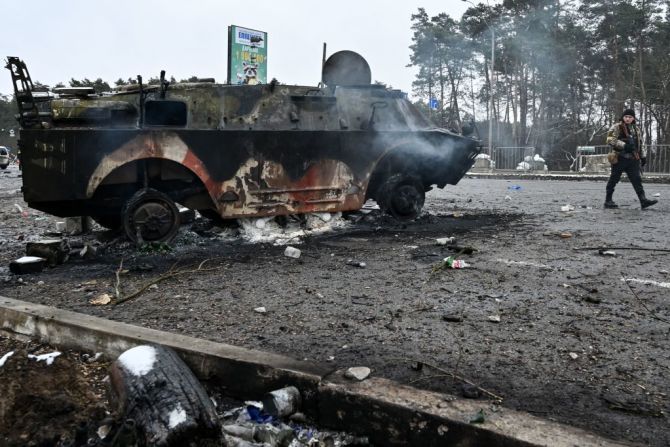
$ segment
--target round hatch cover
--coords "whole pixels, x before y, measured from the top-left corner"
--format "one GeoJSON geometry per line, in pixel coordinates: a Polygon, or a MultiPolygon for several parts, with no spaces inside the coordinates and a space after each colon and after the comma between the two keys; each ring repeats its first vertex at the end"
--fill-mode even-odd
{"type": "Polygon", "coordinates": [[[329,86],[345,86],[368,85],[371,83],[371,73],[370,68],[366,60],[356,52],[346,50],[337,52],[330,56],[326,61],[323,67],[322,72],[323,82],[329,86]]]}

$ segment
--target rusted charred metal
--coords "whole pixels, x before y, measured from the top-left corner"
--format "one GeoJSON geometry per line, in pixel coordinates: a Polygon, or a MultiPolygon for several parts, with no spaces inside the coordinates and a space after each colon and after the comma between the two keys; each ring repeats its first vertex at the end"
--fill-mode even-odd
{"type": "Polygon", "coordinates": [[[30,93],[32,84],[24,63],[17,58],[7,58],[19,101],[20,141],[24,197],[31,207],[59,216],[89,215],[107,227],[125,227],[131,239],[164,240],[172,236],[173,208],[166,200],[227,219],[320,212],[358,210],[369,197],[377,200],[383,208],[400,219],[413,218],[421,211],[425,190],[457,183],[473,163],[480,149],[479,142],[433,126],[407,99],[402,92],[370,84],[370,72],[364,59],[353,52],[340,52],[325,61],[323,78],[328,84],[317,87],[283,85],[274,81],[267,85],[226,85],[204,82],[151,85],[132,84],[105,95],[77,89],[56,90],[43,111],[38,110],[30,93]],[[137,222],[138,213],[154,223],[151,231],[145,231],[137,222]],[[165,221],[150,216],[150,210],[159,210],[165,221]],[[343,63],[354,63],[354,68],[343,70],[343,63]]]}

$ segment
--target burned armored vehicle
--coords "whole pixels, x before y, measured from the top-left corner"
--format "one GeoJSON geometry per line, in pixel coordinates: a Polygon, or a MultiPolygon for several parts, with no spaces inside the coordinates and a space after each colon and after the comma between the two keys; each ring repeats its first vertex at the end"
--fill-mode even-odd
{"type": "Polygon", "coordinates": [[[426,190],[457,183],[471,166],[480,149],[479,141],[433,126],[399,91],[372,84],[368,63],[356,53],[346,51],[333,54],[324,64],[322,82],[318,87],[292,86],[272,82],[265,85],[222,85],[210,79],[189,83],[167,83],[162,72],[158,85],[144,85],[138,75],[138,83],[124,86],[108,94],[97,94],[89,88],[61,88],[42,98],[35,93],[26,65],[19,58],[9,57],[7,63],[14,85],[21,127],[19,143],[24,199],[32,207],[60,217],[88,215],[107,228],[123,228],[131,240],[166,241],[175,236],[179,226],[178,204],[198,211],[204,216],[222,219],[358,210],[370,197],[397,219],[413,219],[421,212],[426,190]]]}

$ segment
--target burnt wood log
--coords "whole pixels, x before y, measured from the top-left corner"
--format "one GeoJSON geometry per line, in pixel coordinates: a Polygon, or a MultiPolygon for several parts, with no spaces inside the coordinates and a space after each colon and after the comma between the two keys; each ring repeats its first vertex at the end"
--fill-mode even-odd
{"type": "Polygon", "coordinates": [[[141,345],[124,352],[110,367],[110,382],[112,393],[112,400],[116,405],[117,417],[123,420],[133,419],[140,445],[155,446],[174,446],[203,445],[217,442],[221,436],[220,424],[213,404],[202,386],[191,371],[172,349],[156,345],[141,345]]]}

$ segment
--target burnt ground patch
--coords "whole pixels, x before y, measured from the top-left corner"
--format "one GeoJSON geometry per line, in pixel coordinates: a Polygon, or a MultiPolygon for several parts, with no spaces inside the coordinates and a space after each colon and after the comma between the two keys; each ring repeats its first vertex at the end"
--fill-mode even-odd
{"type": "MultiPolygon", "coordinates": [[[[667,444],[668,381],[667,338],[670,333],[667,290],[652,283],[667,284],[667,254],[620,250],[611,258],[583,248],[608,245],[668,248],[669,239],[666,228],[667,204],[643,213],[631,206],[607,214],[600,206],[603,185],[586,182],[517,182],[523,189],[510,193],[504,180],[467,180],[446,194],[440,190],[428,195],[427,214],[414,223],[396,224],[379,217],[364,218],[345,230],[306,239],[300,260],[283,257],[284,247],[219,240],[206,231],[165,253],[142,254],[120,243],[92,260],[74,259],[54,269],[0,283],[0,293],[7,296],[163,330],[319,361],[336,368],[361,365],[371,367],[374,374],[417,386],[478,398],[486,412],[513,408],[585,428],[613,438],[659,446],[667,444]],[[192,266],[208,258],[215,270],[173,277],[118,306],[92,306],[90,298],[115,291],[115,272],[123,259],[120,287],[130,293],[175,266],[192,266]],[[435,245],[435,238],[454,236],[459,244],[477,249],[462,258],[472,265],[470,269],[433,271],[433,266],[452,252],[448,247],[435,245]],[[459,375],[504,398],[500,405],[464,386],[450,375],[459,375]],[[623,224],[632,230],[612,236],[610,229],[623,224]],[[622,276],[653,282],[627,284],[622,276]],[[559,211],[566,202],[575,206],[573,213],[559,211]],[[366,263],[365,269],[349,264],[349,259],[366,263]],[[253,311],[263,305],[268,313],[253,311]]],[[[8,224],[0,232],[7,242],[1,256],[4,265],[21,251],[23,242],[10,239],[12,232],[46,231],[48,221],[31,220],[32,230],[12,208],[18,197],[0,197],[0,217],[8,224]]],[[[625,188],[619,203],[627,205],[625,188]]]]}

